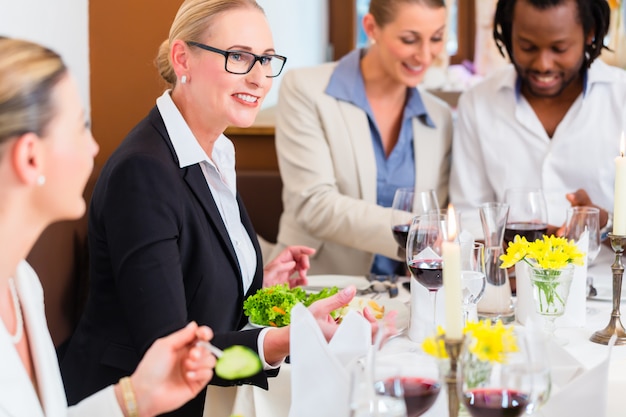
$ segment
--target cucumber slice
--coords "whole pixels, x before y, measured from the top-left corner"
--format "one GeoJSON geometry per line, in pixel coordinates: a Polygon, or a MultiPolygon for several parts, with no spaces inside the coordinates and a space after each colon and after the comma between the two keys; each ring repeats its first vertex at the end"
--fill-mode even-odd
{"type": "Polygon", "coordinates": [[[244,346],[237,345],[224,349],[223,353],[217,360],[215,368],[215,373],[220,377],[224,379],[231,380],[246,378],[252,376],[261,371],[262,364],[257,354],[249,348],[244,346]]]}

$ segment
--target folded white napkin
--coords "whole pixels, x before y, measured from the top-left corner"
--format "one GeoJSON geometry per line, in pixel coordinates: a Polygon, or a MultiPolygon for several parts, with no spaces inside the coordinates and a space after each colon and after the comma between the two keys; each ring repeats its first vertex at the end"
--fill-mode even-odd
{"type": "Polygon", "coordinates": [[[410,294],[411,298],[410,309],[410,317],[408,337],[415,342],[421,343],[427,337],[431,337],[436,332],[435,324],[443,326],[445,318],[445,289],[441,288],[437,293],[437,298],[435,319],[433,321],[433,307],[429,292],[423,285],[419,284],[415,278],[411,277],[410,282],[410,294]]]}
{"type": "Polygon", "coordinates": [[[371,345],[371,325],[365,318],[352,310],[343,319],[331,341],[327,342],[313,316],[302,304],[294,306],[291,312],[290,341],[291,378],[291,407],[289,413],[289,417],[347,416],[349,412],[350,368],[355,361],[366,354],[371,345]]]}
{"type": "MultiPolygon", "coordinates": [[[[586,322],[587,274],[587,257],[583,266],[575,266],[570,292],[566,304],[566,308],[563,316],[557,318],[555,322],[556,327],[584,327],[586,322]]],[[[527,322],[530,316],[535,317],[540,316],[536,312],[533,297],[532,286],[529,276],[529,268],[527,264],[523,262],[519,262],[515,265],[515,269],[517,292],[517,298],[515,315],[517,321],[523,324],[527,322]]],[[[584,231],[576,245],[581,252],[586,253],[588,246],[588,232],[584,231]]]]}
{"type": "Polygon", "coordinates": [[[609,343],[607,357],[594,367],[586,369],[572,356],[564,349],[553,342],[549,344],[549,354],[551,365],[552,391],[548,400],[534,415],[547,417],[560,416],[606,416],[607,408],[608,378],[610,355],[616,338],[612,338],[609,343]]]}

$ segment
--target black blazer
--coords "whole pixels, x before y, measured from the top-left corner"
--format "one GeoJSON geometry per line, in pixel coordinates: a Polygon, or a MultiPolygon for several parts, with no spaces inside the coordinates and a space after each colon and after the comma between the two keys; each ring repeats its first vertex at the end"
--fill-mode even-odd
{"type": "MultiPolygon", "coordinates": [[[[242,278],[233,246],[205,179],[198,164],[181,169],[159,111],[156,106],[131,132],[106,163],[96,184],[89,209],[90,290],[86,308],[61,363],[61,369],[69,403],[73,404],[133,372],[145,352],[156,339],[183,327],[192,320],[211,327],[215,333],[213,343],[220,348],[239,343],[256,350],[259,330],[239,331],[247,322],[242,307],[244,299],[261,287],[263,274],[261,254],[256,235],[241,200],[237,197],[241,213],[241,219],[254,245],[258,261],[253,283],[247,294],[243,293],[242,278]]],[[[173,415],[202,416],[205,391],[173,415]]],[[[267,374],[262,372],[249,380],[236,383],[251,383],[267,388],[267,374]]],[[[211,384],[228,385],[234,384],[214,377],[211,384]]]]}

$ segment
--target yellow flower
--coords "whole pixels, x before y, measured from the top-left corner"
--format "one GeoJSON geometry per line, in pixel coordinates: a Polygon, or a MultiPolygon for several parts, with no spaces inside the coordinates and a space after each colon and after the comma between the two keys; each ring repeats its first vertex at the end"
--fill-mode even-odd
{"type": "Polygon", "coordinates": [[[466,337],[471,337],[469,348],[470,352],[476,356],[479,360],[484,361],[504,363],[508,353],[515,352],[518,350],[515,337],[513,333],[513,327],[506,327],[500,320],[492,325],[490,321],[481,321],[477,323],[468,323],[465,329],[466,337]]]}
{"type": "Polygon", "coordinates": [[[568,264],[583,265],[585,254],[579,251],[574,241],[566,239],[562,237],[548,236],[543,235],[543,239],[538,239],[533,242],[529,242],[523,237],[516,236],[513,242],[509,244],[506,253],[500,256],[502,262],[501,267],[506,268],[510,267],[522,260],[533,266],[537,266],[546,269],[561,269],[567,266],[568,264]]]}
{"type": "Polygon", "coordinates": [[[424,352],[430,355],[440,359],[447,359],[448,357],[447,353],[445,349],[445,345],[443,337],[445,333],[444,329],[440,325],[437,328],[437,335],[434,337],[430,337],[425,339],[422,344],[422,348],[424,352]]]}
{"type": "MultiPolygon", "coordinates": [[[[470,352],[479,360],[489,362],[497,362],[502,363],[506,361],[507,354],[518,350],[517,344],[513,331],[513,327],[506,327],[500,320],[493,324],[489,320],[476,322],[469,322],[464,329],[465,338],[470,338],[468,347],[470,352]]],[[[445,333],[442,327],[438,325],[437,336],[426,338],[422,344],[422,349],[426,353],[441,359],[449,358],[445,350],[444,337],[445,333]]]]}
{"type": "Polygon", "coordinates": [[[621,0],[608,0],[609,6],[611,10],[612,10],[616,9],[620,7],[621,0]]]}

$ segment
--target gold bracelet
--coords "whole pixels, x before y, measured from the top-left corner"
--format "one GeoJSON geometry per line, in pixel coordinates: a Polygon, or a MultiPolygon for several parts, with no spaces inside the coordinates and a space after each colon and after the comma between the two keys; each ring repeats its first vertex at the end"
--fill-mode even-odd
{"type": "Polygon", "coordinates": [[[127,413],[127,417],[139,417],[138,409],[136,400],[131,381],[129,377],[124,377],[119,380],[125,407],[127,413]]]}

